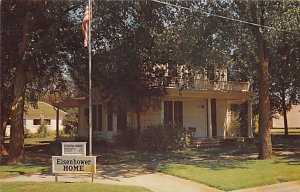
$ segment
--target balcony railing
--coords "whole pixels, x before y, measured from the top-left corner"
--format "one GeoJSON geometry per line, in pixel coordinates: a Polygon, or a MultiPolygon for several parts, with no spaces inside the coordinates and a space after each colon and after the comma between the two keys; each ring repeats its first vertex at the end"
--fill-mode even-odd
{"type": "Polygon", "coordinates": [[[176,88],[184,90],[203,90],[214,91],[218,91],[231,92],[229,91],[238,92],[249,92],[250,87],[250,83],[249,82],[245,82],[225,81],[217,81],[217,82],[209,80],[195,79],[190,80],[186,79],[175,79],[169,85],[170,88],[176,88]]]}

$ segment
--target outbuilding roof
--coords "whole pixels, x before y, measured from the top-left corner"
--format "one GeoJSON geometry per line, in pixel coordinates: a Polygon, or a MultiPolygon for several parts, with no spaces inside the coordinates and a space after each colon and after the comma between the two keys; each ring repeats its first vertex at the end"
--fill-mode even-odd
{"type": "MultiPolygon", "coordinates": [[[[28,108],[25,113],[26,116],[42,116],[40,115],[47,116],[56,116],[56,108],[48,103],[39,101],[37,104],[37,108],[35,108],[30,105],[29,104],[28,108]]],[[[65,116],[67,113],[65,111],[59,110],[59,115],[61,116],[65,116]]]]}

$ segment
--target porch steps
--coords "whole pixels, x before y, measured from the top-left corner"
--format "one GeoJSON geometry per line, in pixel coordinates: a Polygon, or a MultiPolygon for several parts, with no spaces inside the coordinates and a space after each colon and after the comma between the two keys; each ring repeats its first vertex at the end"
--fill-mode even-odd
{"type": "Polygon", "coordinates": [[[242,146],[247,143],[248,138],[244,138],[243,137],[239,138],[214,138],[210,139],[206,138],[196,138],[192,139],[191,147],[199,148],[206,147],[226,146],[242,146]]]}

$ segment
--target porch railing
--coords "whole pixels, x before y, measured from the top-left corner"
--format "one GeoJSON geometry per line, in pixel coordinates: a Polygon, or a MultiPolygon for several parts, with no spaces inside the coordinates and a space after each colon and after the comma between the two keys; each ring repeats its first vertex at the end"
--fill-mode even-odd
{"type": "Polygon", "coordinates": [[[169,85],[169,88],[175,88],[189,90],[201,90],[218,91],[222,91],[226,92],[230,91],[239,92],[249,92],[250,87],[250,83],[249,82],[245,82],[225,81],[217,81],[217,82],[209,80],[197,79],[193,79],[191,80],[187,79],[183,79],[179,78],[181,79],[176,79],[172,81],[169,85]]]}

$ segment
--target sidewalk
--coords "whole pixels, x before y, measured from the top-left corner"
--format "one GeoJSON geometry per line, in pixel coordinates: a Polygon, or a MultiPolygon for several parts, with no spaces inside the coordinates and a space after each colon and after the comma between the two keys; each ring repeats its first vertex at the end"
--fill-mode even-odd
{"type": "Polygon", "coordinates": [[[294,181],[292,182],[288,182],[275,184],[258,187],[246,189],[236,190],[232,192],[300,192],[300,181],[294,181]]]}

